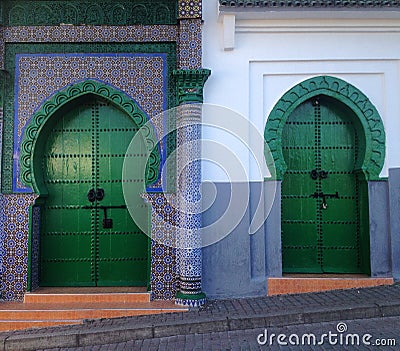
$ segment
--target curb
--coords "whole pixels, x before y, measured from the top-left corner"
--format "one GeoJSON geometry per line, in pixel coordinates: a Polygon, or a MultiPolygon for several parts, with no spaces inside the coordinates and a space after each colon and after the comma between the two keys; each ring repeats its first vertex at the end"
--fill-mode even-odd
{"type": "Polygon", "coordinates": [[[54,329],[43,332],[39,330],[33,331],[29,334],[12,334],[4,335],[0,341],[0,351],[23,351],[37,350],[43,348],[49,349],[54,348],[71,348],[124,342],[129,340],[146,339],[178,335],[199,334],[271,327],[280,327],[290,325],[338,321],[356,319],[364,319],[395,316],[400,316],[400,301],[379,303],[360,304],[353,307],[347,306],[334,306],[319,308],[304,309],[300,311],[289,313],[262,314],[241,316],[240,315],[232,316],[227,315],[215,317],[201,318],[193,321],[182,319],[178,321],[147,325],[135,325],[131,323],[121,323],[115,325],[92,327],[93,321],[88,321],[78,330],[67,331],[54,329]]]}

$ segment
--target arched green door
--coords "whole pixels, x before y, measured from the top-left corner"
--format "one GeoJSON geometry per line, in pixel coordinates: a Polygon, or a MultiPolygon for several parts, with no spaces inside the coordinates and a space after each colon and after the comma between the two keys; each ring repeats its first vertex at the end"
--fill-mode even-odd
{"type": "Polygon", "coordinates": [[[366,183],[355,167],[363,149],[362,141],[356,125],[356,116],[347,106],[331,98],[324,96],[318,96],[303,103],[295,109],[288,119],[283,131],[282,140],[283,156],[288,167],[282,183],[282,241],[283,271],[289,273],[358,273],[366,271],[368,244],[367,218],[366,183]]]}
{"type": "MultiPolygon", "coordinates": [[[[44,179],[48,194],[42,213],[41,235],[40,286],[111,286],[146,285],[148,272],[148,237],[142,233],[133,221],[124,205],[122,186],[122,167],[127,148],[137,129],[133,121],[123,112],[106,101],[94,96],[89,96],[60,114],[48,132],[48,139],[45,143],[42,162],[44,179]]],[[[133,156],[138,162],[145,162],[144,143],[143,150],[137,150],[133,156]]],[[[138,178],[124,181],[138,181],[138,178]]]]}

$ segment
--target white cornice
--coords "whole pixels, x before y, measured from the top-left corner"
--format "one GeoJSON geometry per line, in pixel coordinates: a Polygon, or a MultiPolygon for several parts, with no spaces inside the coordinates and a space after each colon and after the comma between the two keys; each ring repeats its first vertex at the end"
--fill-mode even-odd
{"type": "Polygon", "coordinates": [[[373,20],[331,20],[333,19],[325,20],[266,20],[262,21],[240,20],[236,19],[235,32],[238,33],[387,33],[400,32],[400,20],[373,20]]]}
{"type": "Polygon", "coordinates": [[[314,10],[285,9],[275,10],[259,8],[229,8],[219,7],[219,14],[222,15],[228,14],[233,15],[239,20],[250,20],[273,19],[354,19],[400,19],[400,10],[386,9],[379,10],[371,9],[367,10],[359,9],[350,10],[336,9],[312,9],[314,10]]]}
{"type": "Polygon", "coordinates": [[[235,45],[235,37],[236,33],[260,34],[261,33],[400,33],[400,11],[244,11],[244,9],[236,9],[238,10],[222,11],[219,12],[219,18],[223,25],[224,39],[224,50],[233,50],[235,45]]]}

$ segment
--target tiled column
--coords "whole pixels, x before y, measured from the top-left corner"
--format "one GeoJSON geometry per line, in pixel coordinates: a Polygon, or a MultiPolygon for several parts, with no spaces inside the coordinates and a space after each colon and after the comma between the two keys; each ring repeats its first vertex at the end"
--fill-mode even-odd
{"type": "Polygon", "coordinates": [[[198,70],[178,70],[173,72],[177,83],[179,105],[177,115],[177,190],[179,205],[179,221],[177,233],[177,245],[179,276],[179,289],[176,295],[176,303],[194,307],[204,305],[206,296],[202,291],[201,283],[202,273],[202,246],[200,233],[201,225],[201,196],[200,192],[201,178],[201,118],[203,95],[203,86],[211,72],[205,69],[198,70]]]}
{"type": "Polygon", "coordinates": [[[3,267],[4,249],[4,233],[3,224],[4,208],[3,195],[1,194],[2,184],[2,165],[1,163],[3,158],[2,153],[3,148],[2,144],[3,128],[3,104],[4,88],[3,90],[4,82],[3,76],[4,72],[4,35],[2,19],[3,8],[3,4],[0,2],[0,301],[2,298],[1,293],[4,287],[4,271],[3,267]]]}

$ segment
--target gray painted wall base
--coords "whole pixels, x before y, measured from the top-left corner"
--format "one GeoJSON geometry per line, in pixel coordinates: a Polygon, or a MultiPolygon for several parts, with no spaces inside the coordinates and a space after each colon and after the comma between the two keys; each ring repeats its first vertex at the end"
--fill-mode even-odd
{"type": "Polygon", "coordinates": [[[391,258],[390,239],[389,216],[389,202],[388,181],[368,181],[369,207],[370,237],[370,253],[371,275],[373,277],[391,277],[391,258]]]}
{"type": "MultiPolygon", "coordinates": [[[[231,218],[224,218],[230,222],[239,220],[238,225],[227,235],[217,242],[203,249],[203,291],[211,298],[241,297],[248,296],[259,296],[267,293],[267,277],[282,277],[281,232],[281,181],[264,181],[266,182],[234,183],[235,192],[239,192],[243,202],[250,201],[244,212],[239,211],[231,213],[231,218]],[[258,228],[251,224],[253,217],[259,222],[265,219],[262,225],[258,228]],[[249,227],[256,232],[249,235],[249,227]]],[[[389,173],[389,180],[375,181],[368,181],[369,207],[371,277],[393,277],[400,281],[400,169],[392,169],[389,173]]],[[[203,212],[203,227],[215,223],[222,217],[231,199],[231,193],[232,183],[215,183],[211,185],[204,182],[202,191],[204,198],[211,197],[216,190],[215,200],[212,206],[203,212]]],[[[217,236],[225,233],[229,223],[222,221],[213,228],[217,236]]]]}
{"type": "MultiPolygon", "coordinates": [[[[234,183],[235,192],[240,192],[241,202],[249,201],[244,212],[239,210],[235,213],[231,214],[231,218],[225,218],[214,229],[217,235],[223,232],[230,222],[239,220],[238,225],[224,238],[213,244],[203,248],[203,273],[202,282],[203,290],[209,298],[218,298],[252,296],[258,296],[267,294],[267,275],[274,276],[281,276],[280,229],[280,192],[275,194],[278,182],[273,181],[269,182],[234,183]],[[249,233],[249,228],[255,231],[253,235],[249,233]],[[256,224],[251,225],[252,219],[255,219],[256,224]],[[262,219],[266,219],[263,223],[262,219]]],[[[202,189],[202,196],[206,198],[217,192],[214,204],[203,213],[203,228],[221,219],[231,199],[231,183],[216,183],[212,185],[204,183],[202,189]]]]}
{"type": "Polygon", "coordinates": [[[393,277],[396,281],[400,281],[400,167],[395,169],[389,169],[389,185],[390,207],[390,220],[391,242],[391,249],[392,271],[393,277]]]}

